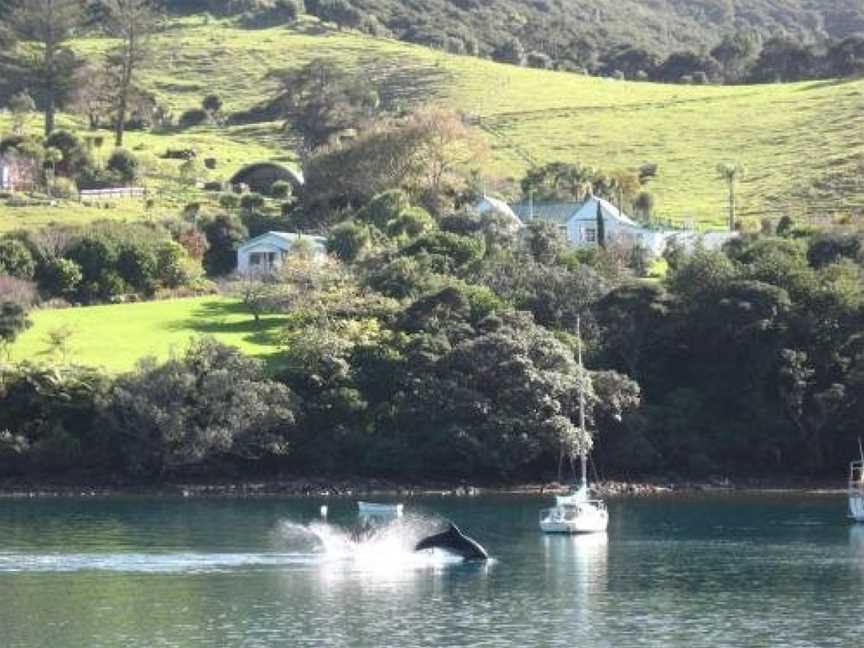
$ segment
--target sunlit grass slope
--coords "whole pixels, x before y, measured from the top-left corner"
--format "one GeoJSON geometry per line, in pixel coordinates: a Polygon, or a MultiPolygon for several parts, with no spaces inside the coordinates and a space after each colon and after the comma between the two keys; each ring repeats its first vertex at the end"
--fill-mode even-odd
{"type": "Polygon", "coordinates": [[[11,360],[56,361],[63,360],[49,349],[48,333],[64,327],[71,331],[66,360],[73,363],[104,367],[115,372],[130,369],[143,357],[152,356],[164,360],[172,354],[181,354],[195,336],[210,335],[225,343],[238,347],[245,352],[273,364],[277,363],[278,337],[284,319],[277,316],[265,316],[258,325],[236,300],[222,297],[197,298],[53,310],[36,311],[30,315],[34,323],[12,346],[11,360]]]}
{"type": "MultiPolygon", "coordinates": [[[[795,84],[728,87],[677,86],[613,81],[570,74],[519,68],[468,57],[453,56],[426,48],[334,30],[308,19],[296,27],[250,30],[191,17],[165,36],[160,63],[148,77],[148,84],[179,110],[197,104],[202,94],[212,89],[222,95],[231,111],[250,107],[273,90],[273,81],[266,78],[270,70],[298,65],[317,57],[332,57],[349,67],[372,66],[387,83],[389,91],[411,100],[441,100],[480,117],[494,151],[488,172],[517,178],[531,163],[555,160],[581,161],[608,169],[658,163],[660,174],[653,188],[661,215],[713,224],[723,224],[726,191],[715,170],[720,161],[738,161],[748,169],[740,190],[741,213],[746,216],[790,214],[816,217],[864,208],[864,82],[815,82],[795,84]]],[[[272,145],[257,132],[249,140],[272,145]]]]}
{"type": "MultiPolygon", "coordinates": [[[[739,190],[740,214],[747,219],[788,214],[801,218],[817,218],[864,210],[864,81],[725,87],[686,86],[623,82],[514,67],[348,32],[340,32],[306,18],[298,26],[253,30],[198,15],[174,22],[158,40],[156,63],[144,77],[146,85],[177,112],[199,105],[204,94],[217,92],[230,112],[249,108],[266,98],[275,88],[267,73],[321,57],[335,59],[350,69],[372,68],[390,96],[408,101],[440,101],[477,116],[491,146],[486,175],[518,178],[530,164],[557,160],[585,162],[606,170],[637,167],[648,162],[659,164],[659,177],[651,186],[660,216],[718,226],[725,222],[726,188],[715,172],[719,162],[736,161],[747,169],[739,190]]],[[[214,179],[224,177],[247,161],[266,158],[290,162],[296,159],[291,140],[276,122],[220,129],[211,128],[164,134],[130,134],[129,146],[156,154],[165,148],[192,145],[220,159],[214,179]]],[[[80,50],[96,52],[109,45],[103,38],[79,42],[80,50]]]]}

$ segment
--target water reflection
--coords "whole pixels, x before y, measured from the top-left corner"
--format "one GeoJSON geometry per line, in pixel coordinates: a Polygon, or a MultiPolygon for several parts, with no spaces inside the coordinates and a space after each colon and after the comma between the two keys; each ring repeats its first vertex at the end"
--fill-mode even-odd
{"type": "Polygon", "coordinates": [[[864,578],[864,524],[852,524],[849,529],[849,542],[852,555],[856,561],[861,577],[864,578]]]}
{"type": "Polygon", "coordinates": [[[546,570],[553,582],[558,582],[554,574],[578,583],[582,592],[605,591],[607,584],[608,538],[606,533],[579,535],[544,535],[543,542],[546,570]]]}

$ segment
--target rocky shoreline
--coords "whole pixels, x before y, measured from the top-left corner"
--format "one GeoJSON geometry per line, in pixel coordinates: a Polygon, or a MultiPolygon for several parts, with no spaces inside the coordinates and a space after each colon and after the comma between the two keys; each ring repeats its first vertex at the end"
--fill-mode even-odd
{"type": "MultiPolygon", "coordinates": [[[[437,496],[518,495],[545,497],[568,492],[570,487],[556,482],[544,483],[481,485],[429,482],[412,484],[378,479],[287,478],[283,479],[207,482],[173,482],[158,484],[112,483],[54,483],[0,482],[0,498],[151,496],[207,498],[212,497],[371,497],[375,496],[392,497],[437,496]]],[[[846,486],[837,482],[803,480],[797,481],[745,480],[733,482],[729,480],[714,480],[706,482],[658,480],[639,481],[602,481],[592,485],[595,492],[604,497],[637,497],[732,492],[809,492],[814,493],[843,492],[846,486]]]]}

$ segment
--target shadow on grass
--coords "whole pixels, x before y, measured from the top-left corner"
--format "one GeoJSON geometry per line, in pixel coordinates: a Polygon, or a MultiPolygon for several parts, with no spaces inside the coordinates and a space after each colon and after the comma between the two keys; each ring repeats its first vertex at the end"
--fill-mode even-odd
{"type": "Polygon", "coordinates": [[[860,78],[839,78],[835,79],[831,79],[815,81],[802,86],[797,90],[800,92],[815,90],[846,85],[862,81],[860,78]]]}
{"type": "Polygon", "coordinates": [[[168,322],[165,326],[166,330],[187,332],[199,336],[213,336],[228,335],[239,336],[245,342],[263,347],[271,347],[273,351],[253,352],[249,354],[266,362],[269,369],[274,370],[282,366],[282,354],[279,350],[281,333],[288,320],[286,316],[270,315],[263,316],[258,322],[240,302],[214,302],[203,303],[193,312],[192,317],[168,322]]]}

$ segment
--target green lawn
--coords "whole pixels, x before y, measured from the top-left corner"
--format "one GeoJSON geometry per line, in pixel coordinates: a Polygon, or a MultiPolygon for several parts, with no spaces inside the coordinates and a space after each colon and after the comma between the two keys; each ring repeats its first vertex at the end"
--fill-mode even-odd
{"type": "MultiPolygon", "coordinates": [[[[719,162],[740,161],[748,169],[739,190],[740,214],[746,219],[787,214],[806,220],[864,211],[864,81],[820,82],[750,86],[691,86],[625,82],[515,67],[334,29],[306,17],[297,26],[255,30],[241,28],[230,21],[195,16],[175,21],[157,41],[157,62],[142,80],[177,113],[199,105],[203,96],[214,91],[222,97],[227,112],[249,108],[266,98],[275,88],[269,72],[320,57],[333,58],[349,68],[371,68],[390,96],[410,102],[440,102],[474,115],[490,142],[491,154],[484,170],[488,177],[518,178],[531,164],[556,160],[585,162],[604,169],[633,168],[647,162],[659,164],[659,176],[649,189],[655,194],[658,216],[719,227],[725,223],[726,188],[715,172],[719,162]]],[[[127,146],[154,160],[167,148],[192,146],[219,163],[208,179],[225,179],[247,162],[268,158],[295,164],[294,143],[277,122],[225,128],[210,127],[169,133],[130,133],[127,146]]],[[[61,220],[55,210],[48,215],[32,215],[0,207],[0,231],[21,224],[61,220]]],[[[78,222],[107,215],[107,210],[68,207],[68,220],[78,222]]],[[[79,49],[92,53],[104,50],[111,41],[95,38],[78,42],[79,49]]],[[[133,218],[145,216],[135,206],[113,210],[116,217],[133,218]]],[[[166,199],[157,211],[176,210],[181,200],[166,199]]]]}
{"type": "Polygon", "coordinates": [[[113,372],[131,369],[141,357],[152,356],[163,359],[182,352],[195,336],[211,335],[221,341],[238,347],[247,353],[273,364],[278,363],[278,338],[284,318],[276,316],[266,316],[258,326],[237,300],[220,296],[40,311],[31,314],[34,325],[19,338],[12,348],[11,360],[56,360],[48,350],[47,333],[62,327],[68,327],[72,332],[67,360],[74,363],[105,367],[113,372]]]}

